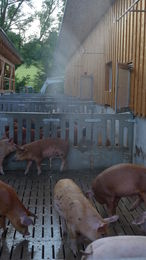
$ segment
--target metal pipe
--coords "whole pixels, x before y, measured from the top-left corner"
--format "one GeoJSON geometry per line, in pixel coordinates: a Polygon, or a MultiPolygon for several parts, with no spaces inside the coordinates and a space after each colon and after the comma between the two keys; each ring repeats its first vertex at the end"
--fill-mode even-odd
{"type": "Polygon", "coordinates": [[[130,10],[130,12],[142,12],[140,13],[146,12],[146,8],[145,10],[130,10]]]}
{"type": "Polygon", "coordinates": [[[123,14],[119,16],[120,17],[116,19],[117,23],[125,14],[127,14],[134,6],[135,5],[141,0],[138,0],[134,1],[134,2],[123,14]]]}

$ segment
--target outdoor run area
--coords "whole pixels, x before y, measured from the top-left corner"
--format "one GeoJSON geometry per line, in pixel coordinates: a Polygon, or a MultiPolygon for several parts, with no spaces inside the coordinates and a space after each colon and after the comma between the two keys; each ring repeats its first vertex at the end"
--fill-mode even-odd
{"type": "MultiPolygon", "coordinates": [[[[89,190],[91,182],[95,176],[100,172],[96,171],[66,171],[62,174],[56,170],[50,171],[43,170],[42,174],[38,178],[35,167],[34,167],[26,177],[23,171],[13,172],[9,172],[4,176],[1,177],[2,180],[14,187],[19,197],[26,207],[36,214],[38,218],[34,221],[34,225],[29,227],[30,235],[24,239],[20,233],[16,231],[8,221],[6,237],[1,241],[0,248],[0,259],[9,259],[14,260],[18,259],[27,260],[33,259],[36,260],[46,259],[71,260],[75,259],[80,260],[82,255],[80,252],[76,258],[75,258],[69,247],[69,239],[65,240],[62,236],[62,224],[59,216],[53,206],[53,189],[55,184],[59,179],[66,178],[72,178],[81,188],[85,192],[89,190]]],[[[130,212],[129,209],[132,204],[133,199],[129,198],[123,198],[120,202],[117,209],[117,214],[119,215],[119,219],[117,222],[109,224],[109,236],[126,235],[145,235],[140,226],[131,224],[131,222],[143,212],[146,208],[142,203],[140,207],[130,212]]],[[[107,217],[107,210],[101,205],[93,200],[93,204],[101,215],[103,217],[107,217]]],[[[79,245],[79,250],[84,250],[89,242],[88,240],[79,245]]]]}

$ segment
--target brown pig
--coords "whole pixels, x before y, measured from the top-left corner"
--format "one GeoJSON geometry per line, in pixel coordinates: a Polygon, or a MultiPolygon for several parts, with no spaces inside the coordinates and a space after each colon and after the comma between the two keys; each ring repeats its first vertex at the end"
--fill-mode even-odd
{"type": "Polygon", "coordinates": [[[39,176],[41,173],[41,163],[43,159],[47,158],[51,161],[53,158],[58,157],[62,160],[62,161],[60,169],[61,172],[64,168],[66,162],[66,158],[68,153],[69,147],[68,141],[63,140],[59,138],[48,138],[44,139],[41,139],[22,146],[16,146],[17,148],[16,156],[16,160],[27,160],[27,166],[25,171],[25,175],[27,174],[31,165],[33,161],[35,161],[37,166],[38,174],[39,176]]]}
{"type": "Polygon", "coordinates": [[[140,166],[133,164],[126,164],[122,163],[124,164],[118,164],[108,168],[99,174],[94,180],[92,184],[92,188],[93,194],[98,202],[102,204],[106,204],[107,206],[109,215],[111,215],[115,214],[116,210],[116,208],[121,197],[131,196],[134,195],[138,195],[138,198],[131,208],[132,209],[136,208],[138,205],[142,200],[146,203],[146,168],[142,166],[140,166]]]}
{"type": "Polygon", "coordinates": [[[63,223],[65,221],[69,235],[71,244],[70,247],[75,256],[77,253],[77,240],[78,234],[92,241],[102,236],[102,234],[107,234],[107,225],[109,222],[113,222],[117,220],[119,216],[114,216],[109,218],[103,219],[89,201],[84,195],[79,187],[70,179],[62,179],[57,182],[54,188],[54,206],[56,210],[62,219],[63,223]]]}
{"type": "Polygon", "coordinates": [[[28,229],[28,225],[34,224],[31,218],[29,218],[29,216],[36,217],[36,216],[24,207],[24,206],[19,199],[14,189],[10,186],[2,181],[0,181],[0,228],[2,228],[4,232],[2,233],[4,234],[6,230],[6,218],[8,218],[13,226],[15,227],[15,229],[25,236],[25,235],[29,235],[28,229]]]}
{"type": "Polygon", "coordinates": [[[88,246],[83,254],[84,256],[80,259],[83,260],[95,260],[100,259],[104,260],[123,259],[142,259],[146,259],[146,249],[145,251],[146,245],[146,237],[144,236],[131,236],[127,235],[129,236],[122,236],[108,237],[102,238],[93,242],[90,244],[88,246]]]}
{"type": "Polygon", "coordinates": [[[0,140],[0,173],[3,174],[4,174],[3,167],[3,162],[6,156],[8,156],[8,155],[16,150],[16,147],[13,141],[13,139],[4,138],[0,140]]]}

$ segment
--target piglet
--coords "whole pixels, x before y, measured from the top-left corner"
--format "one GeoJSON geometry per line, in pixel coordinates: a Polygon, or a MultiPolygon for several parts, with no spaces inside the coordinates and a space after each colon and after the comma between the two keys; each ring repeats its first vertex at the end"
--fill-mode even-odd
{"type": "Polygon", "coordinates": [[[146,168],[142,166],[140,166],[133,164],[122,164],[115,165],[113,166],[108,168],[101,173],[93,180],[92,187],[92,191],[95,198],[99,203],[108,205],[107,206],[109,215],[112,215],[116,213],[116,208],[121,197],[132,196],[137,194],[138,198],[131,207],[131,210],[137,207],[141,201],[144,201],[146,205],[146,168]]]}
{"type": "MultiPolygon", "coordinates": [[[[77,249],[77,238],[79,234],[84,237],[92,241],[100,237],[104,234],[107,234],[107,225],[109,222],[113,222],[117,220],[119,216],[113,216],[109,218],[103,219],[89,201],[84,195],[79,187],[70,179],[60,179],[56,184],[54,188],[54,206],[56,210],[62,219],[63,223],[65,220],[66,225],[69,235],[71,244],[70,247],[74,255],[77,255],[78,250],[77,249]]],[[[66,231],[64,228],[64,234],[66,231]]]]}
{"type": "Polygon", "coordinates": [[[68,141],[63,140],[59,138],[47,138],[45,139],[41,139],[22,146],[16,146],[17,149],[15,158],[17,159],[15,160],[26,160],[27,162],[27,166],[25,171],[25,175],[27,174],[33,161],[35,161],[37,166],[38,174],[39,176],[41,173],[41,163],[43,159],[47,158],[51,161],[53,158],[58,157],[62,160],[62,161],[60,169],[61,172],[64,168],[66,163],[66,158],[68,153],[69,147],[68,141]]]}
{"type": "Polygon", "coordinates": [[[117,236],[113,237],[106,237],[95,241],[88,245],[81,259],[82,260],[95,260],[100,259],[100,260],[127,259],[141,259],[142,256],[144,260],[145,258],[146,260],[146,249],[145,251],[146,245],[146,237],[144,236],[117,236]]]}
{"type": "Polygon", "coordinates": [[[3,174],[4,174],[3,167],[3,162],[6,156],[8,156],[8,155],[16,150],[16,147],[13,141],[13,139],[4,138],[0,140],[0,173],[3,174]]]}
{"type": "Polygon", "coordinates": [[[15,227],[15,229],[25,236],[25,235],[29,235],[28,228],[29,225],[33,224],[33,222],[31,218],[29,218],[29,216],[36,217],[35,215],[25,208],[25,207],[19,199],[15,191],[11,186],[7,184],[2,181],[0,181],[0,228],[4,229],[3,230],[3,234],[5,233],[6,229],[6,218],[8,218],[13,226],[15,227]]]}

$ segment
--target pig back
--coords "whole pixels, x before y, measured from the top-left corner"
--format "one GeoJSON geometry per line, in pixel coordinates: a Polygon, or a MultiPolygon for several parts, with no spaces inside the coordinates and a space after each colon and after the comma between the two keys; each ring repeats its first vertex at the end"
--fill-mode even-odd
{"type": "Polygon", "coordinates": [[[137,189],[141,189],[141,185],[146,184],[146,171],[145,167],[140,166],[132,164],[119,164],[108,168],[102,172],[93,180],[92,185],[92,189],[95,195],[96,193],[101,194],[103,193],[108,195],[121,196],[126,196],[134,194],[137,194],[137,189]]]}
{"type": "Polygon", "coordinates": [[[92,205],[89,201],[84,195],[79,187],[70,179],[60,179],[55,186],[54,191],[54,205],[59,214],[66,219],[70,218],[72,218],[74,222],[76,219],[80,219],[84,220],[88,221],[88,219],[92,219],[94,221],[92,222],[97,221],[104,222],[103,218],[99,215],[97,211],[92,205]]]}
{"type": "Polygon", "coordinates": [[[68,152],[69,146],[68,142],[63,140],[59,138],[47,138],[45,139],[41,139],[25,145],[23,145],[23,148],[27,148],[26,149],[29,153],[44,157],[49,157],[57,155],[62,155],[64,157],[66,156],[68,152]]]}
{"type": "Polygon", "coordinates": [[[64,140],[60,138],[50,138],[46,139],[46,149],[47,149],[49,154],[53,156],[60,156],[64,158],[66,157],[69,149],[69,142],[66,140],[64,140]]]}
{"type": "Polygon", "coordinates": [[[11,211],[15,209],[13,208],[21,208],[25,210],[26,211],[25,207],[23,205],[18,198],[17,194],[13,188],[9,185],[5,183],[2,181],[0,181],[0,214],[8,215],[7,214],[11,211]]]}

